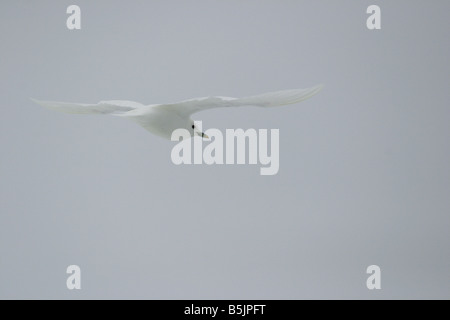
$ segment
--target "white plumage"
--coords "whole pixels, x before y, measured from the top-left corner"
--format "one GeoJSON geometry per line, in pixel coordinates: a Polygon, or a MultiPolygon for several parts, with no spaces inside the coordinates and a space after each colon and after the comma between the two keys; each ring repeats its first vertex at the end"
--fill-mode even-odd
{"type": "Polygon", "coordinates": [[[223,97],[217,96],[191,99],[174,103],[146,105],[137,102],[120,100],[102,101],[96,104],[71,103],[63,102],[31,100],[47,108],[55,111],[73,114],[106,114],[123,117],[132,120],[149,131],[166,139],[170,139],[173,131],[180,128],[184,128],[190,131],[192,136],[196,135],[203,136],[205,135],[194,127],[194,121],[189,117],[194,113],[213,108],[234,107],[246,106],[269,107],[280,106],[299,102],[309,98],[318,93],[322,88],[322,84],[311,88],[287,90],[267,93],[241,98],[223,97]]]}

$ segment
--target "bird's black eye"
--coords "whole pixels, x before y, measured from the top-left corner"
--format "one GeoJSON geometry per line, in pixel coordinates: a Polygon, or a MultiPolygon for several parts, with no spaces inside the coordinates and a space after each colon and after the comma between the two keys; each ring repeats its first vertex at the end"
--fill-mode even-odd
{"type": "Polygon", "coordinates": [[[196,126],[192,125],[192,129],[194,129],[194,127],[196,126]]]}

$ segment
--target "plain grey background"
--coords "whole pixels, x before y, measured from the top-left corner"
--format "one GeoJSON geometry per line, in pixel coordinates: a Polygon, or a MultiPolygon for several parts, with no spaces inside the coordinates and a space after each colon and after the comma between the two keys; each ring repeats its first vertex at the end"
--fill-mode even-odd
{"type": "Polygon", "coordinates": [[[0,102],[0,298],[39,298],[258,299],[347,298],[368,299],[391,298],[450,298],[450,261],[449,42],[449,1],[271,1],[0,1],[0,102]],[[211,110],[194,116],[206,128],[280,128],[280,172],[275,176],[259,176],[259,165],[174,166],[169,157],[174,143],[154,136],[129,121],[107,116],[75,116],[51,112],[31,102],[29,98],[82,102],[116,99],[133,100],[148,104],[168,102],[208,95],[243,96],[284,89],[308,87],[322,82],[326,88],[318,95],[298,105],[267,109],[248,108],[211,110]],[[72,3],[82,7],[82,30],[70,32],[66,27],[66,7],[72,3]],[[82,268],[82,291],[69,291],[66,287],[66,268],[73,263],[82,268]],[[366,288],[366,268],[375,263],[382,269],[382,290],[370,291],[366,288]],[[382,11],[382,30],[370,31],[366,27],[368,5],[379,4],[382,11]]]}

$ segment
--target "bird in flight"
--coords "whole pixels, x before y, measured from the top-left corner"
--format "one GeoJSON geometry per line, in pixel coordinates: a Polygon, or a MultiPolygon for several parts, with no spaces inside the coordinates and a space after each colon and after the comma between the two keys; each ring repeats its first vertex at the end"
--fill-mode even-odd
{"type": "Polygon", "coordinates": [[[190,99],[175,103],[144,105],[137,102],[121,100],[101,101],[96,104],[70,103],[66,102],[42,101],[31,99],[42,106],[55,111],[72,114],[104,114],[123,117],[135,122],[150,132],[159,136],[170,140],[174,130],[183,128],[189,131],[192,137],[197,136],[208,138],[204,133],[197,129],[191,117],[194,113],[213,108],[249,106],[266,107],[272,107],[293,104],[307,99],[318,93],[322,89],[322,85],[318,85],[313,87],[305,89],[296,89],[271,92],[253,96],[238,98],[215,96],[190,99]]]}

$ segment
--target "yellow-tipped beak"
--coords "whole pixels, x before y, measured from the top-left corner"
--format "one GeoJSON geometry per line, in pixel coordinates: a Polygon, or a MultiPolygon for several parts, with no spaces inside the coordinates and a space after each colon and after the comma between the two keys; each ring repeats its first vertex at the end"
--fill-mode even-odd
{"type": "Polygon", "coordinates": [[[209,136],[202,132],[198,132],[200,131],[194,133],[196,134],[196,135],[200,137],[205,139],[209,139],[209,136]]]}

